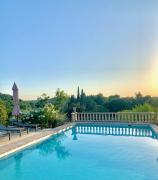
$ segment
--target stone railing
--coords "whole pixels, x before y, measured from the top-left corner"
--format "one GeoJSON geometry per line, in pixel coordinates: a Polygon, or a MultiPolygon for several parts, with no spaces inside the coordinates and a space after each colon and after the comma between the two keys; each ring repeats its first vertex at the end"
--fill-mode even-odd
{"type": "Polygon", "coordinates": [[[110,113],[96,112],[84,112],[80,113],[76,112],[73,112],[72,115],[72,121],[81,122],[79,121],[86,122],[97,122],[102,121],[100,122],[107,121],[126,122],[147,122],[154,123],[158,122],[158,113],[150,112],[119,112],[115,113],[109,112],[110,113]]]}

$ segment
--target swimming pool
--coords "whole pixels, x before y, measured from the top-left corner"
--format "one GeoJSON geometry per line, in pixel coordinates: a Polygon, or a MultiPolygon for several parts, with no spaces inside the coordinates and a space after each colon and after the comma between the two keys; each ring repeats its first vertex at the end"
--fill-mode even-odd
{"type": "Polygon", "coordinates": [[[22,151],[13,154],[0,160],[0,180],[74,180],[158,180],[158,143],[157,136],[149,126],[139,126],[133,125],[131,126],[119,124],[78,124],[73,128],[65,132],[63,132],[48,139],[39,144],[37,144],[22,151]]]}

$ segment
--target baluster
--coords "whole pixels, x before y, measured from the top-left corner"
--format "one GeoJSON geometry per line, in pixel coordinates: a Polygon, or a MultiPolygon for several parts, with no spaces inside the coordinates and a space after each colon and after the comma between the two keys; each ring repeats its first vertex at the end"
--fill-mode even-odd
{"type": "Polygon", "coordinates": [[[115,113],[115,121],[118,121],[118,115],[119,114],[115,113]]]}
{"type": "Polygon", "coordinates": [[[122,121],[124,121],[124,113],[122,113],[122,121]]]}
{"type": "Polygon", "coordinates": [[[114,113],[111,113],[111,119],[113,122],[114,118],[114,113]]]}
{"type": "Polygon", "coordinates": [[[141,114],[139,112],[139,120],[141,123],[141,114]]]}
{"type": "Polygon", "coordinates": [[[148,113],[146,113],[146,122],[148,122],[148,113]]]}
{"type": "Polygon", "coordinates": [[[83,120],[86,121],[86,114],[84,112],[83,116],[83,120]]]}
{"type": "Polygon", "coordinates": [[[98,118],[98,113],[96,113],[95,115],[95,119],[97,122],[98,118]]]}
{"type": "Polygon", "coordinates": [[[139,121],[142,122],[141,115],[141,113],[139,113],[139,121]]]}
{"type": "Polygon", "coordinates": [[[92,113],[92,121],[94,121],[94,113],[92,113]]]}
{"type": "Polygon", "coordinates": [[[107,120],[107,113],[104,114],[105,120],[106,122],[107,120]]]}
{"type": "Polygon", "coordinates": [[[145,113],[145,123],[147,119],[147,113],[145,113]]]}
{"type": "Polygon", "coordinates": [[[111,116],[109,112],[108,117],[109,122],[111,120],[111,116]]]}
{"type": "Polygon", "coordinates": [[[113,118],[114,122],[116,118],[115,116],[115,113],[113,113],[113,118]]]}
{"type": "Polygon", "coordinates": [[[79,113],[79,120],[82,121],[82,113],[79,113]]]}
{"type": "Polygon", "coordinates": [[[142,115],[142,119],[144,123],[145,119],[144,117],[145,117],[143,112],[142,115]]]}
{"type": "Polygon", "coordinates": [[[102,122],[102,112],[100,115],[100,119],[102,122]]]}
{"type": "Polygon", "coordinates": [[[87,113],[87,121],[89,121],[89,113],[87,113]]]}
{"type": "Polygon", "coordinates": [[[105,113],[103,113],[103,121],[105,121],[105,113]]]}
{"type": "Polygon", "coordinates": [[[115,121],[118,121],[118,115],[119,114],[115,113],[115,121]]]}
{"type": "Polygon", "coordinates": [[[133,121],[135,121],[135,113],[133,113],[133,121]]]}
{"type": "Polygon", "coordinates": [[[98,119],[100,122],[100,113],[98,113],[98,119]]]}
{"type": "Polygon", "coordinates": [[[84,121],[86,121],[86,113],[84,113],[84,121]]]}
{"type": "Polygon", "coordinates": [[[125,113],[125,121],[128,122],[128,115],[129,114],[125,113]]]}
{"type": "Polygon", "coordinates": [[[107,113],[106,115],[106,119],[108,122],[109,118],[109,113],[107,113]]]}
{"type": "Polygon", "coordinates": [[[111,113],[111,119],[113,122],[113,113],[111,113]]]}
{"type": "Polygon", "coordinates": [[[141,113],[141,121],[144,121],[143,117],[143,113],[141,113]]]}
{"type": "Polygon", "coordinates": [[[121,121],[121,115],[122,114],[118,113],[118,121],[121,121]]]}
{"type": "Polygon", "coordinates": [[[134,122],[135,120],[135,115],[136,114],[132,113],[132,118],[134,122]]]}
{"type": "Polygon", "coordinates": [[[110,112],[110,122],[112,119],[112,114],[110,112]]]}

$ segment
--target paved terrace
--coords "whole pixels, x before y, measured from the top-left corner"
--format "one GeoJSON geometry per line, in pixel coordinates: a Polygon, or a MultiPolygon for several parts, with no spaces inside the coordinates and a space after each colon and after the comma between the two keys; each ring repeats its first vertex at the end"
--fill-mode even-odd
{"type": "Polygon", "coordinates": [[[51,135],[59,133],[62,131],[66,131],[65,130],[70,128],[75,124],[73,123],[69,123],[55,128],[50,129],[46,129],[40,130],[36,132],[31,132],[28,134],[22,134],[22,136],[15,135],[11,136],[11,141],[8,140],[8,137],[4,138],[0,138],[0,158],[5,156],[16,151],[24,148],[28,146],[41,141],[50,137],[51,135]]]}

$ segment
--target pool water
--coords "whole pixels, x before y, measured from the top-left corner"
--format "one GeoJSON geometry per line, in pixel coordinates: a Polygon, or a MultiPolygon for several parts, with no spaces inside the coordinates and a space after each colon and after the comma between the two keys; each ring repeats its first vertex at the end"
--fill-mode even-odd
{"type": "Polygon", "coordinates": [[[131,126],[123,125],[86,124],[82,125],[78,125],[71,129],[58,135],[53,136],[47,140],[39,144],[37,144],[24,150],[7,157],[0,160],[0,180],[158,180],[158,142],[156,134],[147,126],[131,126]]]}

